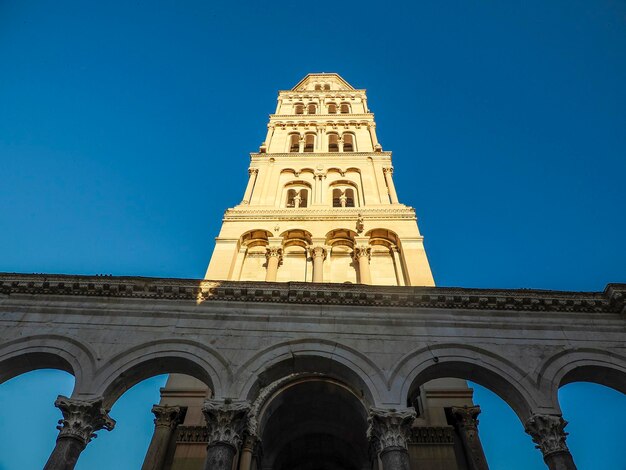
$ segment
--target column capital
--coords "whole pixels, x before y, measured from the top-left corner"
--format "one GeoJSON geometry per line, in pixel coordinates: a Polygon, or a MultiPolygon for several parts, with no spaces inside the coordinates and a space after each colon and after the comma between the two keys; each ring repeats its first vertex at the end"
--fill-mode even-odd
{"type": "Polygon", "coordinates": [[[259,168],[249,168],[248,171],[249,175],[257,174],[259,170],[257,169],[259,168]]]}
{"type": "Polygon", "coordinates": [[[309,254],[312,259],[318,258],[318,257],[324,260],[327,256],[327,251],[326,247],[320,245],[316,245],[308,248],[309,254]]]}
{"type": "Polygon", "coordinates": [[[370,258],[371,254],[371,247],[367,245],[355,245],[353,253],[354,257],[357,261],[362,258],[365,257],[370,258]]]}
{"type": "Polygon", "coordinates": [[[531,437],[537,448],[541,450],[544,458],[551,454],[562,452],[570,453],[565,441],[568,434],[563,430],[568,423],[561,416],[555,415],[548,415],[534,414],[525,422],[525,430],[531,437]]]}
{"type": "Polygon", "coordinates": [[[477,428],[479,422],[477,418],[481,411],[480,406],[465,406],[461,407],[451,407],[450,411],[455,419],[455,423],[460,427],[465,428],[477,428]]]}
{"type": "Polygon", "coordinates": [[[279,261],[282,257],[282,247],[274,246],[268,246],[266,249],[266,258],[275,257],[279,259],[279,261]]]}
{"type": "Polygon", "coordinates": [[[250,404],[246,402],[227,403],[223,401],[215,400],[206,400],[202,408],[205,419],[207,423],[208,433],[208,446],[223,443],[238,449],[243,439],[244,432],[248,419],[250,404]]]}
{"type": "Polygon", "coordinates": [[[386,173],[393,174],[394,169],[392,168],[394,167],[383,167],[383,172],[386,173]]]}
{"type": "Polygon", "coordinates": [[[406,450],[411,431],[411,426],[416,416],[415,409],[393,410],[371,408],[369,412],[368,422],[367,437],[376,452],[382,452],[388,448],[400,448],[406,450]]]}
{"type": "Polygon", "coordinates": [[[54,404],[63,413],[63,419],[59,420],[57,428],[60,432],[57,439],[66,438],[72,438],[77,440],[86,445],[94,438],[97,437],[95,433],[103,428],[109,431],[113,429],[115,425],[115,421],[108,414],[108,410],[103,407],[103,398],[101,397],[90,400],[83,400],[73,399],[59,395],[54,404]]]}
{"type": "Polygon", "coordinates": [[[155,427],[166,427],[173,430],[182,420],[183,416],[183,412],[182,408],[178,406],[158,405],[154,405],[151,410],[155,417],[154,421],[155,427]]]}

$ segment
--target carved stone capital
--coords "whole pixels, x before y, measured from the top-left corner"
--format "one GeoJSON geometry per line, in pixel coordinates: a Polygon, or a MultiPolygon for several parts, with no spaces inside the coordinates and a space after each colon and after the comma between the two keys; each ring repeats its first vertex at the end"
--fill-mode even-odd
{"type": "Polygon", "coordinates": [[[383,170],[384,174],[385,173],[393,174],[393,167],[384,167],[383,170]]]}
{"type": "Polygon", "coordinates": [[[280,259],[282,256],[282,247],[271,246],[266,248],[266,258],[275,257],[280,259]]]}
{"type": "Polygon", "coordinates": [[[250,404],[246,402],[230,403],[214,400],[206,400],[202,408],[202,411],[205,417],[207,423],[208,435],[208,446],[220,443],[224,443],[233,446],[236,450],[241,445],[248,418],[250,408],[250,404]]]}
{"type": "Polygon", "coordinates": [[[320,246],[309,247],[309,253],[311,258],[314,259],[320,257],[318,258],[326,259],[327,253],[326,247],[320,246]]]}
{"type": "Polygon", "coordinates": [[[154,405],[151,410],[155,417],[154,421],[155,427],[165,427],[173,429],[181,422],[183,415],[181,407],[176,406],[158,405],[154,405]]]}
{"type": "Polygon", "coordinates": [[[250,176],[254,174],[257,174],[259,170],[257,169],[259,168],[250,168],[249,167],[248,172],[250,176]]]}
{"type": "Polygon", "coordinates": [[[480,406],[464,406],[462,407],[451,407],[451,413],[455,419],[455,423],[458,427],[463,428],[467,428],[476,429],[479,422],[477,418],[481,411],[480,406]]]}
{"type": "Polygon", "coordinates": [[[354,250],[353,255],[355,260],[359,260],[364,257],[370,258],[371,254],[371,247],[363,245],[358,245],[353,248],[355,249],[354,250]]]}
{"type": "Polygon", "coordinates": [[[561,452],[569,452],[566,442],[566,436],[569,434],[564,431],[567,422],[561,416],[553,415],[543,415],[535,414],[528,419],[525,424],[525,430],[531,437],[536,446],[543,454],[544,458],[551,454],[561,452]]]}
{"type": "Polygon", "coordinates": [[[367,437],[376,453],[381,452],[390,447],[397,448],[407,449],[407,444],[411,436],[411,426],[417,413],[412,409],[407,409],[399,411],[371,408],[369,413],[368,422],[367,437]]]}
{"type": "Polygon", "coordinates": [[[54,404],[60,409],[63,415],[63,419],[59,420],[57,428],[60,432],[57,438],[74,438],[86,445],[94,438],[98,436],[94,433],[102,429],[111,430],[115,427],[115,421],[108,414],[108,410],[103,408],[103,399],[99,398],[91,400],[81,400],[73,399],[59,395],[54,404]]]}

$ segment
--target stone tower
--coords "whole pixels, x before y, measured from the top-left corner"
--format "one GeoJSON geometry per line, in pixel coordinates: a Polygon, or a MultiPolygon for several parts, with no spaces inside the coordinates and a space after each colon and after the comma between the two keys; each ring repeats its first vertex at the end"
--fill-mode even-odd
{"type": "Polygon", "coordinates": [[[391,152],[383,151],[377,139],[374,118],[368,107],[365,90],[356,90],[337,74],[309,74],[291,90],[279,92],[276,113],[270,116],[267,136],[258,153],[252,153],[248,183],[241,203],[226,213],[205,278],[215,280],[324,282],[427,286],[434,284],[413,209],[400,203],[394,186],[391,152]]]}
{"type": "MultiPolygon", "coordinates": [[[[391,152],[384,151],[377,138],[374,116],[369,109],[365,90],[357,90],[335,73],[316,73],[308,75],[291,90],[279,92],[276,112],[270,116],[267,136],[257,153],[252,153],[248,182],[241,203],[226,211],[205,278],[209,280],[368,284],[394,286],[433,286],[434,282],[418,228],[414,209],[400,203],[394,186],[391,152]]],[[[462,379],[440,378],[423,384],[412,396],[410,406],[417,410],[417,418],[412,421],[414,438],[409,448],[411,466],[420,469],[446,470],[487,468],[476,428],[478,409],[472,402],[472,391],[462,379]],[[474,426],[471,446],[467,439],[468,431],[459,432],[459,426],[474,426]]],[[[203,403],[212,396],[205,384],[189,376],[171,374],[161,393],[161,402],[153,408],[156,418],[155,434],[143,470],[201,470],[205,461],[207,436],[202,411],[203,403]]],[[[253,463],[239,459],[239,470],[288,470],[275,467],[278,457],[263,460],[256,448],[253,463]]],[[[320,403],[320,394],[298,398],[320,403]]],[[[328,447],[330,443],[311,442],[305,445],[328,447]]],[[[311,367],[310,374],[325,373],[311,367]]],[[[317,469],[316,462],[305,468],[317,469]]]]}

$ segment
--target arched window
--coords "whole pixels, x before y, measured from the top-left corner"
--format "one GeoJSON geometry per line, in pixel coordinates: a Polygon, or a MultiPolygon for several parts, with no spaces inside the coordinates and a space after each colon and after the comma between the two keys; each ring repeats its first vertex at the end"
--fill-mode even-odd
{"type": "Polygon", "coordinates": [[[346,114],[350,113],[350,105],[347,103],[341,103],[340,108],[341,115],[342,114],[346,114]]]}
{"type": "Polygon", "coordinates": [[[329,89],[330,91],[330,84],[325,84],[324,86],[324,90],[328,91],[329,89]]]}
{"type": "Polygon", "coordinates": [[[295,113],[296,114],[304,114],[304,106],[302,103],[298,103],[294,105],[295,113]]]}
{"type": "Polygon", "coordinates": [[[314,150],[315,139],[315,135],[313,134],[307,134],[305,137],[305,141],[304,152],[313,152],[314,150]]]}
{"type": "Polygon", "coordinates": [[[305,187],[299,186],[292,188],[288,189],[286,195],[286,208],[304,208],[308,207],[309,189],[305,187]]]}
{"type": "Polygon", "coordinates": [[[289,146],[289,152],[299,152],[299,146],[300,136],[297,134],[292,134],[290,135],[289,146]]]}
{"type": "Polygon", "coordinates": [[[350,208],[358,206],[356,195],[357,189],[352,183],[339,181],[333,188],[332,191],[332,203],[333,207],[346,207],[350,208]]]}
{"type": "Polygon", "coordinates": [[[334,103],[330,103],[328,106],[328,113],[331,114],[336,114],[337,112],[337,105],[334,103]]]}
{"type": "Polygon", "coordinates": [[[308,114],[316,114],[316,105],[314,103],[310,103],[307,108],[308,114]]]}
{"type": "Polygon", "coordinates": [[[343,137],[343,151],[346,152],[354,152],[354,136],[351,134],[344,134],[343,137]]]}
{"type": "Polygon", "coordinates": [[[315,87],[315,91],[320,91],[322,90],[322,86],[320,84],[316,84],[315,87]]]}
{"type": "Polygon", "coordinates": [[[338,140],[338,135],[336,134],[328,134],[328,151],[331,152],[337,152],[339,151],[338,140]]]}

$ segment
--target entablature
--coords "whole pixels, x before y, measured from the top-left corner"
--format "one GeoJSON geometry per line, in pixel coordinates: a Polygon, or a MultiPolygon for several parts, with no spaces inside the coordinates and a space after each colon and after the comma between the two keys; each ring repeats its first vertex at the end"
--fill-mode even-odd
{"type": "Polygon", "coordinates": [[[226,210],[223,221],[246,220],[268,221],[266,220],[288,221],[292,222],[308,220],[317,221],[321,220],[330,221],[340,220],[347,221],[354,221],[360,218],[364,221],[371,220],[417,220],[414,209],[408,206],[396,205],[391,209],[389,205],[378,207],[357,207],[353,208],[343,207],[331,207],[281,208],[269,207],[265,209],[254,206],[242,205],[226,210]]]}
{"type": "Polygon", "coordinates": [[[625,315],[626,284],[608,284],[603,292],[578,292],[523,289],[486,289],[441,287],[373,286],[358,284],[325,284],[305,282],[284,282],[214,281],[206,280],[135,277],[0,273],[0,299],[16,295],[41,296],[69,296],[135,298],[146,298],[170,300],[258,302],[372,306],[425,308],[430,309],[448,309],[553,312],[581,312],[625,315]]]}

